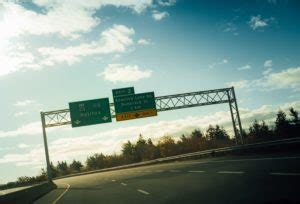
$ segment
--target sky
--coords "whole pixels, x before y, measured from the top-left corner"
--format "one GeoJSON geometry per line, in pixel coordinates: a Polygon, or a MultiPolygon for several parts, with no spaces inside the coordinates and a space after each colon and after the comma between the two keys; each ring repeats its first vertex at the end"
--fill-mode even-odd
{"type": "MultiPolygon", "coordinates": [[[[134,86],[136,94],[153,91],[158,96],[228,87],[235,87],[243,127],[247,129],[250,123],[255,119],[273,122],[279,109],[287,111],[291,106],[300,111],[300,11],[300,2],[296,0],[226,0],[91,0],[87,1],[75,0],[0,0],[0,179],[0,184],[15,180],[20,176],[35,176],[46,166],[40,117],[40,112],[56,110],[68,108],[68,102],[109,97],[112,103],[112,89],[134,86]]],[[[122,144],[129,140],[135,142],[140,134],[155,141],[167,134],[175,138],[196,128],[205,131],[209,124],[221,124],[232,134],[232,127],[228,104],[217,105],[163,112],[154,117],[128,121],[118,122],[75,128],[69,125],[47,129],[50,160],[54,163],[63,160],[69,161],[76,159],[84,162],[88,155],[102,152],[106,154],[120,153],[122,144]]]]}

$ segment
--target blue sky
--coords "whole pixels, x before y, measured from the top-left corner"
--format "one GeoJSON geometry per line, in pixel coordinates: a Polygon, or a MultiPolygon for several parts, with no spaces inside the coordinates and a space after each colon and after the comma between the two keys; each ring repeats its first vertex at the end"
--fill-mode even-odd
{"type": "MultiPolygon", "coordinates": [[[[300,110],[300,65],[299,61],[300,47],[300,3],[296,0],[216,1],[152,0],[94,0],[88,1],[34,0],[32,1],[1,1],[0,6],[0,94],[0,183],[11,181],[22,175],[35,176],[45,164],[40,118],[39,112],[68,108],[68,102],[107,97],[112,101],[111,89],[134,86],[136,93],[154,91],[156,96],[235,86],[243,125],[245,129],[254,118],[271,122],[279,109],[287,110],[291,106],[300,110]]],[[[73,129],[69,126],[47,129],[50,155],[51,161],[77,159],[84,161],[87,156],[97,152],[108,154],[120,151],[121,144],[128,140],[135,141],[140,133],[155,141],[163,135],[171,134],[174,138],[199,126],[203,131],[210,124],[220,124],[232,132],[228,104],[159,113],[157,117],[78,128],[73,129]]]]}

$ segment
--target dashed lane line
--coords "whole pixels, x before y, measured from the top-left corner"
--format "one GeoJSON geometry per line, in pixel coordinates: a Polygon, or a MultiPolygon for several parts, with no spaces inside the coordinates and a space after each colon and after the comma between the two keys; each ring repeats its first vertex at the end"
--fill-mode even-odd
{"type": "Polygon", "coordinates": [[[110,181],[115,182],[117,181],[113,179],[113,180],[110,181]]]}
{"type": "Polygon", "coordinates": [[[137,189],[137,191],[146,195],[149,195],[150,193],[140,189],[137,189]]]}
{"type": "Polygon", "coordinates": [[[69,189],[70,187],[70,185],[66,183],[63,183],[67,185],[67,187],[65,191],[55,200],[54,200],[52,204],[56,204],[66,193],[69,189]]]}
{"type": "Polygon", "coordinates": [[[121,185],[126,186],[128,185],[125,183],[121,183],[121,185]]]}
{"type": "Polygon", "coordinates": [[[242,171],[219,171],[216,173],[225,174],[244,174],[244,172],[242,171]]]}
{"type": "Polygon", "coordinates": [[[271,172],[270,175],[286,176],[300,176],[300,173],[291,173],[277,172],[271,172]]]}
{"type": "Polygon", "coordinates": [[[187,172],[194,173],[205,173],[205,171],[193,170],[187,172]]]}
{"type": "Polygon", "coordinates": [[[170,172],[175,173],[180,172],[180,170],[170,170],[170,172]]]}

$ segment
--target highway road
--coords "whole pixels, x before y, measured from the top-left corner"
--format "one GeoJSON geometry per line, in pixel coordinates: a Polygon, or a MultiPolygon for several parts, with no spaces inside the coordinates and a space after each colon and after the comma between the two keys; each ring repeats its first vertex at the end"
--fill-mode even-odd
{"type": "Polygon", "coordinates": [[[176,162],[133,168],[92,174],[55,180],[59,188],[54,190],[35,202],[35,204],[54,204],[58,203],[63,204],[74,204],[79,203],[87,204],[91,203],[104,204],[119,204],[166,203],[202,203],[206,204],[215,203],[283,203],[300,203],[300,154],[296,155],[278,155],[226,157],[176,162]]]}

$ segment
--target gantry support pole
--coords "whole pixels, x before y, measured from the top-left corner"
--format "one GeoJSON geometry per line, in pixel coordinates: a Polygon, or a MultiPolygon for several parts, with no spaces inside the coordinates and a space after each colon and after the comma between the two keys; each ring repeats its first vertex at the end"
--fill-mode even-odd
{"type": "Polygon", "coordinates": [[[239,135],[236,127],[235,122],[234,116],[231,103],[232,103],[231,98],[229,91],[228,89],[227,91],[228,101],[229,101],[228,103],[229,105],[231,116],[233,128],[235,137],[235,141],[237,145],[238,143],[238,137],[239,135]]]}
{"type": "Polygon", "coordinates": [[[43,112],[39,113],[41,114],[42,127],[43,131],[43,137],[44,143],[45,153],[47,168],[47,173],[48,181],[51,182],[52,182],[52,174],[50,164],[50,162],[48,148],[47,140],[46,131],[45,116],[43,112]]]}
{"type": "Polygon", "coordinates": [[[231,87],[232,92],[234,100],[234,103],[236,108],[236,112],[237,116],[236,115],[237,119],[239,128],[239,132],[240,136],[241,144],[244,144],[242,124],[241,123],[239,112],[238,108],[237,99],[236,99],[234,87],[231,87]]]}

